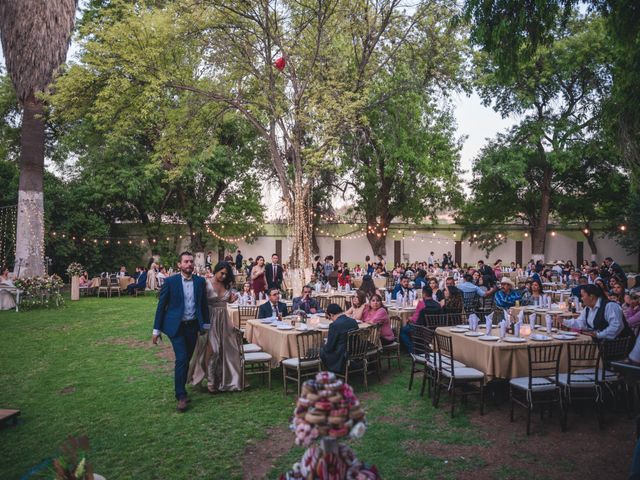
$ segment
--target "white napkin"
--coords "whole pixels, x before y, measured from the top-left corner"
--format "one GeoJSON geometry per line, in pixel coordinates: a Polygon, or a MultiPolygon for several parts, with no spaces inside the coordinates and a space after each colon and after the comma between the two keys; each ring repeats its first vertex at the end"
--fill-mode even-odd
{"type": "Polygon", "coordinates": [[[385,293],[385,301],[386,303],[390,303],[391,301],[391,295],[387,290],[385,293]]]}
{"type": "Polygon", "coordinates": [[[259,292],[259,300],[263,300],[264,298],[264,292],[260,291],[262,292],[259,292]]]}
{"type": "Polygon", "coordinates": [[[524,319],[524,310],[520,310],[518,316],[518,321],[521,325],[523,323],[524,319]]]}
{"type": "Polygon", "coordinates": [[[320,282],[317,282],[315,286],[315,289],[318,294],[321,290],[321,286],[320,282]]]}
{"type": "Polygon", "coordinates": [[[492,322],[492,318],[488,315],[486,319],[486,335],[490,335],[491,334],[492,322]]]}
{"type": "Polygon", "coordinates": [[[506,335],[506,329],[507,329],[505,320],[504,320],[500,322],[500,338],[504,338],[506,335]]]}
{"type": "Polygon", "coordinates": [[[546,326],[547,334],[551,334],[552,333],[553,321],[552,317],[550,314],[546,314],[545,318],[546,322],[546,326]]]}
{"type": "Polygon", "coordinates": [[[469,324],[471,331],[477,331],[477,327],[479,323],[479,318],[475,313],[471,313],[468,318],[469,324]]]}
{"type": "Polygon", "coordinates": [[[510,319],[511,317],[508,309],[503,309],[503,313],[504,317],[503,316],[505,323],[510,323],[510,319]]]}
{"type": "Polygon", "coordinates": [[[486,320],[490,322],[494,321],[493,320],[493,315],[494,313],[493,312],[487,315],[486,316],[486,320]]]}
{"type": "Polygon", "coordinates": [[[520,328],[522,324],[522,322],[520,319],[514,326],[514,335],[515,337],[519,337],[520,335],[520,328]]]}
{"type": "Polygon", "coordinates": [[[535,328],[536,316],[538,316],[534,313],[533,313],[529,315],[529,321],[531,328],[532,332],[533,332],[535,328]]]}
{"type": "Polygon", "coordinates": [[[399,292],[398,291],[396,298],[396,302],[399,308],[402,305],[403,301],[403,295],[399,292]]]}
{"type": "Polygon", "coordinates": [[[348,293],[351,289],[351,288],[350,284],[346,284],[345,288],[348,293]]]}
{"type": "Polygon", "coordinates": [[[559,302],[562,303],[563,303],[564,299],[564,293],[561,292],[560,295],[559,302]]]}

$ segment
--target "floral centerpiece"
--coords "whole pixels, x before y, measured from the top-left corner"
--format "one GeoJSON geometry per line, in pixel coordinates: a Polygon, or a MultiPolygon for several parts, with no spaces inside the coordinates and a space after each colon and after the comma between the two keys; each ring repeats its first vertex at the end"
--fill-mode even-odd
{"type": "Polygon", "coordinates": [[[331,372],[319,372],[314,380],[309,380],[303,384],[301,395],[297,402],[291,427],[295,432],[297,445],[308,447],[300,461],[294,464],[292,469],[280,476],[280,480],[306,479],[327,480],[378,480],[380,476],[375,466],[368,465],[357,459],[352,449],[345,445],[339,444],[338,440],[350,438],[361,438],[366,430],[365,413],[351,387],[340,380],[331,372]],[[319,445],[311,444],[320,441],[319,445]]]}
{"type": "Polygon", "coordinates": [[[85,269],[84,269],[83,265],[77,262],[70,263],[67,269],[67,273],[69,276],[71,278],[75,276],[80,276],[84,273],[85,269]]]}
{"type": "Polygon", "coordinates": [[[14,285],[20,292],[20,308],[27,308],[37,306],[44,306],[48,308],[53,306],[59,307],[64,305],[64,300],[60,292],[64,284],[60,276],[54,274],[50,276],[49,275],[30,277],[22,277],[15,280],[14,285]]]}

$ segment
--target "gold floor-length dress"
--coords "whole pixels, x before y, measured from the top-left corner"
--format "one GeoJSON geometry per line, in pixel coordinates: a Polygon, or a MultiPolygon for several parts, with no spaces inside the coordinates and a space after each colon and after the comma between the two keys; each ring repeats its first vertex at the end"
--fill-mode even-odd
{"type": "Polygon", "coordinates": [[[207,297],[209,313],[210,328],[207,335],[202,336],[198,342],[189,373],[189,380],[192,385],[199,385],[205,377],[208,381],[208,389],[215,391],[240,391],[242,384],[240,354],[238,344],[233,330],[234,326],[227,311],[227,304],[229,300],[230,293],[228,290],[221,298],[207,280],[207,297]]]}

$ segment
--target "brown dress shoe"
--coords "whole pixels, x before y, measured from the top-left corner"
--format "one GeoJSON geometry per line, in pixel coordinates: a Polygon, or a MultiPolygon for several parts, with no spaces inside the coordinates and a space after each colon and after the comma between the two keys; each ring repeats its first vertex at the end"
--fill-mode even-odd
{"type": "Polygon", "coordinates": [[[187,398],[183,398],[179,400],[178,399],[177,407],[177,411],[181,413],[185,412],[187,408],[188,401],[187,398]]]}

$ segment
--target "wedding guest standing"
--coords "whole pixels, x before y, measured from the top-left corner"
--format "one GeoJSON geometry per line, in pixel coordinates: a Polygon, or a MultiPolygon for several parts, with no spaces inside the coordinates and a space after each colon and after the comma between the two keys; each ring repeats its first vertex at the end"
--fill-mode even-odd
{"type": "Polygon", "coordinates": [[[264,293],[267,288],[267,284],[265,274],[265,260],[263,256],[258,256],[256,259],[256,263],[252,268],[250,277],[251,277],[253,291],[257,298],[259,298],[260,293],[264,293]]]}
{"type": "Polygon", "coordinates": [[[242,255],[240,250],[238,248],[235,260],[235,266],[237,271],[240,272],[241,272],[243,263],[243,255],[242,255]]]}
{"type": "Polygon", "coordinates": [[[282,266],[279,265],[279,257],[275,252],[272,256],[272,262],[265,267],[265,276],[268,288],[270,289],[274,288],[281,289],[282,285],[283,277],[283,271],[282,266]]]}
{"type": "Polygon", "coordinates": [[[238,391],[242,389],[242,372],[239,347],[235,332],[233,323],[228,314],[227,304],[235,301],[238,297],[230,290],[235,280],[231,264],[227,262],[220,262],[213,269],[213,275],[210,281],[206,281],[206,294],[210,327],[206,347],[200,349],[192,366],[192,371],[190,382],[194,385],[199,385],[206,376],[207,380],[207,390],[212,394],[224,391],[238,391]]]}
{"type": "Polygon", "coordinates": [[[175,396],[177,400],[177,411],[184,412],[187,408],[187,396],[186,387],[189,364],[196,345],[198,334],[209,317],[208,310],[205,279],[193,274],[194,266],[194,258],[192,253],[185,251],[180,254],[178,266],[181,274],[172,276],[166,279],[160,292],[155,318],[152,341],[155,346],[161,337],[161,332],[165,333],[171,341],[175,356],[174,381],[175,396]]]}

